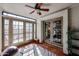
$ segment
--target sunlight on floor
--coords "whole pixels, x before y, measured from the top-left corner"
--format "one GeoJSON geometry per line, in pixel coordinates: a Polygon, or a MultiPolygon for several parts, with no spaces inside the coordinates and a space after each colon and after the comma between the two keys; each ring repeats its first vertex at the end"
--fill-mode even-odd
{"type": "Polygon", "coordinates": [[[19,56],[55,56],[57,55],[51,52],[46,49],[45,49],[42,47],[35,44],[31,44],[26,46],[25,46],[19,49],[19,51],[14,55],[19,56]]]}
{"type": "Polygon", "coordinates": [[[35,45],[39,56],[42,56],[41,52],[37,46],[38,45],[35,45]]]}

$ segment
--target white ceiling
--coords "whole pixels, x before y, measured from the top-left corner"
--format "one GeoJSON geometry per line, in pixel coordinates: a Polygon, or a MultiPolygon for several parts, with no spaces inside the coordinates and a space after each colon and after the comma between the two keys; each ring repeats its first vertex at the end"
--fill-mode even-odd
{"type": "MultiPolygon", "coordinates": [[[[25,3],[23,4],[23,3],[4,3],[4,4],[0,4],[0,7],[2,7],[5,11],[11,12],[15,14],[22,15],[22,16],[25,16],[36,19],[40,18],[42,16],[46,15],[45,15],[55,11],[63,9],[63,8],[69,7],[69,6],[73,5],[72,3],[50,3],[50,4],[46,4],[43,7],[49,8],[49,12],[43,12],[43,11],[40,12],[43,14],[40,16],[40,15],[38,15],[35,11],[33,14],[29,14],[34,9],[25,6],[25,3]]],[[[35,3],[28,3],[28,5],[33,6],[33,7],[35,6],[35,3]]],[[[27,4],[27,3],[26,3],[27,4]]]]}

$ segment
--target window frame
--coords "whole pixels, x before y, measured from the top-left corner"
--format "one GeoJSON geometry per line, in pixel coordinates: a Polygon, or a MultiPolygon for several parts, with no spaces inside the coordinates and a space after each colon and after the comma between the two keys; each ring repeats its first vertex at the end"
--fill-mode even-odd
{"type": "MultiPolygon", "coordinates": [[[[5,16],[4,14],[2,19],[5,20],[5,19],[8,19],[9,20],[9,23],[11,21],[13,22],[13,21],[20,21],[23,22],[23,42],[26,41],[26,36],[25,36],[26,33],[25,31],[26,29],[24,28],[26,26],[24,24],[28,22],[28,23],[32,23],[33,27],[35,26],[33,24],[35,24],[36,25],[36,19],[35,22],[32,21],[28,21],[23,19],[18,19],[18,18],[10,17],[10,16],[5,16]]],[[[12,38],[9,37],[9,40],[12,39],[13,42],[13,32],[11,34],[12,35],[12,38]]],[[[12,27],[13,30],[13,24],[9,25],[9,27],[12,27]]],[[[9,46],[12,42],[9,42],[9,46]]],[[[3,35],[3,39],[4,39],[4,34],[2,34],[3,35]]],[[[10,36],[10,32],[9,32],[9,36],[10,36]]],[[[33,32],[35,31],[32,29],[33,32]]],[[[10,31],[10,28],[9,28],[9,31],[10,31]]],[[[3,30],[3,33],[4,33],[4,30],[3,30]]],[[[34,33],[31,34],[34,35],[34,33]]],[[[34,39],[34,37],[31,38],[34,39]]],[[[4,40],[3,40],[3,43],[4,43],[4,40]]],[[[4,21],[3,22],[4,23],[4,21]]],[[[4,24],[3,25],[4,26],[4,24]]],[[[4,13],[4,12],[3,12],[4,13]]],[[[4,29],[4,28],[3,29],[4,29]]],[[[12,30],[11,30],[12,31],[12,30]]],[[[36,36],[36,35],[35,35],[36,36]]],[[[3,45],[4,45],[4,44],[3,45]]]]}
{"type": "MultiPolygon", "coordinates": [[[[21,21],[16,20],[18,21],[13,20],[14,23],[15,21],[15,25],[13,24],[13,40],[15,40],[17,39],[14,39],[14,36],[17,35],[18,37],[18,43],[20,40],[20,35],[23,35],[23,28],[21,29],[19,29],[20,26],[23,26],[21,25],[19,25],[19,22],[21,22],[24,23],[21,21]],[[14,33],[14,30],[17,30],[19,32],[15,33],[14,33]],[[14,29],[14,26],[17,26],[18,28],[16,29],[14,29]],[[20,33],[19,30],[22,30],[22,33],[20,33]],[[16,22],[18,22],[18,24],[16,25],[16,22]]],[[[24,40],[23,36],[22,37],[24,40]]],[[[22,41],[23,41],[23,40],[22,39],[22,41]]],[[[12,43],[13,43],[13,42],[12,41],[12,43]]]]}
{"type": "Polygon", "coordinates": [[[7,41],[8,39],[9,40],[9,21],[8,19],[4,20],[3,24],[4,23],[6,22],[4,21],[8,20],[8,24],[5,24],[3,25],[4,31],[3,29],[4,32],[3,33],[4,37],[3,35],[4,39],[3,41],[4,41],[3,44],[5,46],[7,46],[8,44],[9,46],[9,41],[7,43],[7,45],[6,45],[5,42],[5,36],[7,35],[8,37],[7,41]],[[8,25],[8,29],[7,32],[8,32],[6,35],[5,32],[6,32],[5,27],[7,25],[8,25]],[[5,26],[4,26],[4,25],[5,25],[5,26]]]}

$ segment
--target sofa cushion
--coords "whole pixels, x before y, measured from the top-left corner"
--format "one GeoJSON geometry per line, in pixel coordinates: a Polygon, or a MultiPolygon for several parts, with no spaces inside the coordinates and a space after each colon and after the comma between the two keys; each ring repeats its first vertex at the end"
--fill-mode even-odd
{"type": "Polygon", "coordinates": [[[15,54],[18,50],[19,49],[15,46],[11,46],[7,48],[2,52],[2,54],[0,55],[5,56],[11,56],[15,54]]]}

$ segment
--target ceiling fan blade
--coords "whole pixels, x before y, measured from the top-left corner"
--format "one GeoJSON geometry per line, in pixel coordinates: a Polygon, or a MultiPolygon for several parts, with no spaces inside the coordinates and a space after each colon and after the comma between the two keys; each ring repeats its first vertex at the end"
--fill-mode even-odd
{"type": "Polygon", "coordinates": [[[35,8],[36,10],[38,6],[38,3],[36,3],[35,8]]]}
{"type": "Polygon", "coordinates": [[[38,10],[47,11],[48,13],[49,9],[41,9],[41,8],[38,10]]]}
{"type": "Polygon", "coordinates": [[[31,14],[35,12],[35,11],[34,9],[33,11],[28,14],[31,14]]]}
{"type": "Polygon", "coordinates": [[[35,8],[35,9],[39,9],[42,5],[44,3],[36,3],[35,8]]]}
{"type": "Polygon", "coordinates": [[[25,6],[28,7],[35,9],[35,8],[26,4],[25,6]]]}

